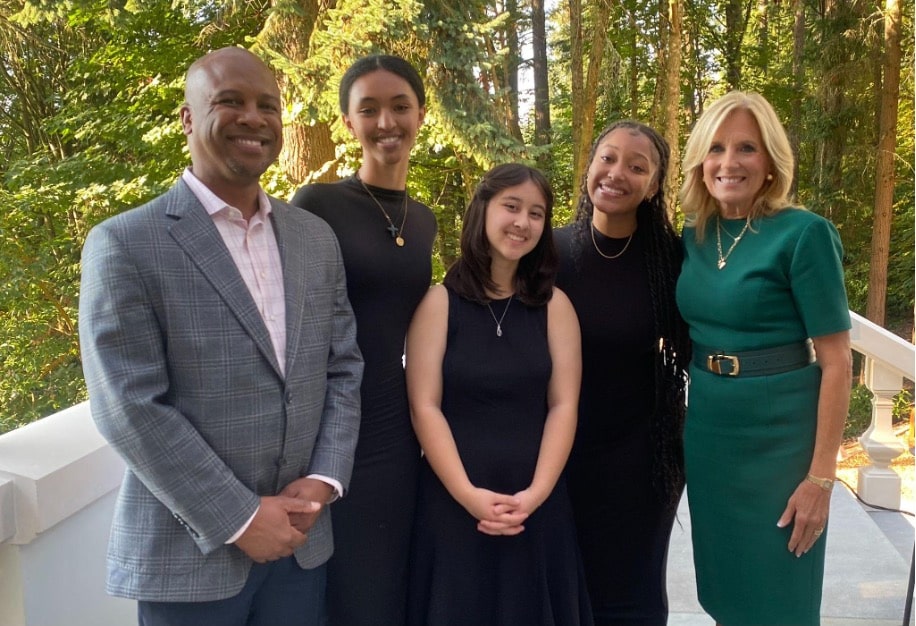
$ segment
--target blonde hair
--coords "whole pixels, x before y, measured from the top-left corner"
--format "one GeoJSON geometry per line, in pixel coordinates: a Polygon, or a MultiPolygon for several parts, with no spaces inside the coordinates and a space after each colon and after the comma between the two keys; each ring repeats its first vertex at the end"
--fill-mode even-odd
{"type": "Polygon", "coordinates": [[[794,171],[794,157],[787,134],[770,103],[758,93],[750,92],[732,91],[714,102],[698,119],[686,143],[682,163],[684,179],[679,196],[687,225],[695,227],[697,241],[703,241],[707,220],[718,212],[717,202],[710,194],[703,180],[703,162],[709,151],[714,136],[725,119],[733,112],[740,109],[748,111],[756,120],[763,142],[763,148],[770,159],[772,179],[765,182],[747,217],[748,222],[759,216],[768,215],[793,205],[790,194],[794,171]]]}

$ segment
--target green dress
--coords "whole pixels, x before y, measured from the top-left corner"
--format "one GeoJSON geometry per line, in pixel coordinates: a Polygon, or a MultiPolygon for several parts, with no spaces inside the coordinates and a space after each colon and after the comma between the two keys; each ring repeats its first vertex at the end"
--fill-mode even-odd
{"type": "MultiPolygon", "coordinates": [[[[775,526],[790,496],[807,474],[814,446],[821,369],[816,363],[788,372],[768,376],[724,377],[691,366],[685,434],[685,463],[699,601],[705,610],[722,625],[789,626],[819,624],[826,535],[808,553],[797,559],[787,548],[792,526],[782,529],[775,526]]],[[[685,260],[677,288],[677,301],[694,343],[728,352],[769,348],[847,330],[850,324],[841,263],[842,249],[838,234],[830,222],[811,212],[793,208],[754,220],[721,269],[717,268],[716,218],[710,219],[703,244],[697,244],[694,228],[684,228],[685,260]]],[[[722,220],[722,251],[727,252],[745,220],[722,220]]]]}

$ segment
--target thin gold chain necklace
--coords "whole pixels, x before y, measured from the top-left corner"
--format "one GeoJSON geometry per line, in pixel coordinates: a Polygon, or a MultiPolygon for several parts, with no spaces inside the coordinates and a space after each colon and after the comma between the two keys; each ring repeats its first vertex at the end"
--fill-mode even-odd
{"type": "Polygon", "coordinates": [[[612,260],[617,258],[624,254],[628,248],[633,238],[635,231],[631,233],[622,249],[616,254],[612,255],[608,255],[601,251],[595,238],[595,231],[596,229],[592,223],[590,227],[591,238],[595,249],[599,255],[606,259],[612,260]]]}
{"type": "Polygon", "coordinates": [[[496,323],[496,333],[497,337],[501,337],[503,333],[502,331],[501,324],[506,315],[506,314],[511,303],[513,298],[514,297],[510,296],[502,314],[498,319],[497,319],[489,301],[487,305],[493,319],[496,323]]]}
{"type": "Polygon", "coordinates": [[[408,197],[407,190],[404,191],[403,214],[402,221],[400,227],[395,226],[390,216],[384,208],[380,201],[375,196],[357,173],[355,178],[359,181],[363,188],[376,204],[384,216],[388,224],[386,229],[398,247],[402,247],[406,244],[403,237],[404,227],[406,223],[408,203],[408,197]]]}
{"type": "MultiPolygon", "coordinates": [[[[722,229],[721,224],[721,220],[717,215],[717,223],[716,227],[717,235],[717,251],[718,259],[717,266],[718,270],[722,270],[726,266],[728,258],[741,240],[749,227],[750,221],[746,221],[743,227],[737,236],[732,238],[735,239],[723,256],[723,253],[721,239],[721,233],[722,229]]],[[[726,229],[726,233],[731,237],[732,235],[726,229]]]]}

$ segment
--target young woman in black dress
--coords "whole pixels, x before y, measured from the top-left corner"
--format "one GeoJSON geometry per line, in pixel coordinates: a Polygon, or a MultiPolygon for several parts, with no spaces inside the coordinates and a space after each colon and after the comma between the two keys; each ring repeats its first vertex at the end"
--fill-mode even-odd
{"type": "Polygon", "coordinates": [[[688,356],[687,331],[675,307],[674,292],[682,257],[679,239],[669,220],[663,190],[669,159],[668,145],[654,130],[640,123],[623,121],[606,128],[593,144],[574,224],[558,230],[556,236],[561,263],[557,283],[568,295],[577,312],[582,332],[583,376],[579,409],[579,426],[567,472],[595,623],[599,625],[665,625],[668,615],[665,575],[668,542],[683,483],[681,436],[683,426],[685,373],[688,356]]]}
{"type": "Polygon", "coordinates": [[[428,207],[410,198],[406,188],[409,158],[425,114],[425,91],[419,74],[408,62],[396,56],[376,55],[358,59],[347,71],[340,82],[339,99],[344,123],[362,147],[363,158],[357,174],[336,183],[307,185],[299,190],[291,202],[320,216],[330,224],[339,239],[346,269],[349,298],[357,320],[359,346],[366,362],[361,390],[362,420],[350,488],[344,498],[331,505],[335,550],[328,569],[328,606],[331,626],[397,626],[405,621],[406,585],[420,451],[410,423],[402,358],[407,327],[431,280],[431,252],[436,233],[435,217],[428,207]]]}
{"type": "Polygon", "coordinates": [[[522,164],[495,166],[480,182],[465,216],[461,238],[461,257],[449,270],[442,285],[434,286],[421,303],[409,328],[407,344],[407,377],[412,419],[426,457],[422,462],[409,597],[409,623],[413,626],[575,626],[591,623],[566,486],[561,474],[574,438],[581,366],[578,324],[569,299],[553,286],[557,260],[551,232],[552,193],[542,173],[522,164]]]}

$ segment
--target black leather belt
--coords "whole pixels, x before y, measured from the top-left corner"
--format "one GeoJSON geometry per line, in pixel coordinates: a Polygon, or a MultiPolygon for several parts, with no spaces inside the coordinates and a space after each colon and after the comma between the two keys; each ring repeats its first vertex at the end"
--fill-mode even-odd
{"type": "Polygon", "coordinates": [[[760,350],[734,352],[709,348],[698,344],[693,344],[693,362],[699,368],[721,376],[760,376],[777,374],[801,368],[815,361],[812,341],[809,339],[804,341],[760,350]]]}

